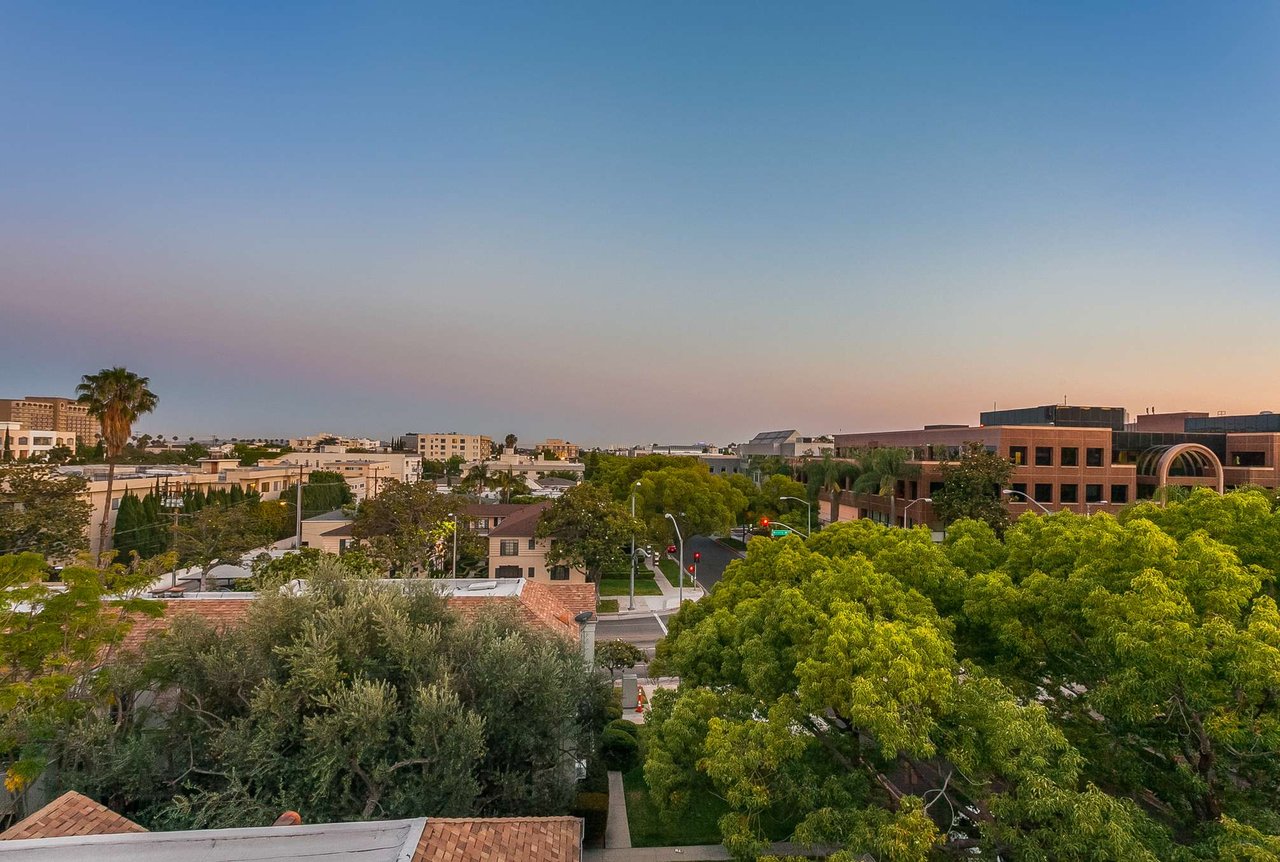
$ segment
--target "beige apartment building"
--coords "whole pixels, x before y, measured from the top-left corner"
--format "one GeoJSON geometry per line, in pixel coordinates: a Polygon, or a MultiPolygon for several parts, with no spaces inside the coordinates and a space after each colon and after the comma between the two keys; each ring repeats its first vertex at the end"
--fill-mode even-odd
{"type": "Polygon", "coordinates": [[[558,438],[548,438],[534,448],[539,451],[548,452],[563,460],[570,461],[575,460],[579,457],[580,449],[577,445],[558,438]]]}
{"type": "MultiPolygon", "coordinates": [[[[240,466],[238,459],[203,459],[194,469],[183,465],[158,467],[123,465],[117,467],[110,500],[107,499],[106,465],[64,468],[64,472],[74,472],[84,476],[88,481],[87,493],[92,511],[87,529],[91,553],[99,552],[99,530],[104,511],[110,505],[109,530],[113,530],[120,503],[127,491],[143,497],[158,486],[177,498],[188,488],[209,489],[228,489],[236,485],[246,492],[256,492],[265,500],[279,499],[280,494],[298,481],[299,467],[292,465],[264,466],[240,466]]],[[[303,467],[303,480],[314,469],[303,467]]]]}
{"type": "Polygon", "coordinates": [[[75,433],[30,428],[19,422],[0,420],[0,460],[23,460],[42,457],[55,448],[62,447],[75,452],[77,445],[75,433]]]}
{"type": "Polygon", "coordinates": [[[45,429],[57,433],[72,433],[77,439],[80,446],[94,446],[101,435],[100,423],[88,414],[88,408],[72,399],[41,396],[28,396],[22,399],[0,399],[0,421],[18,423],[28,428],[45,429]]]}
{"type": "Polygon", "coordinates": [[[402,453],[363,453],[349,454],[341,452],[293,452],[271,459],[265,459],[259,462],[261,466],[292,466],[295,471],[302,466],[308,474],[312,469],[340,473],[350,486],[357,501],[376,496],[381,485],[389,479],[407,483],[417,483],[422,477],[422,460],[418,455],[402,453]]]}
{"type": "Polygon", "coordinates": [[[455,432],[426,434],[418,433],[405,434],[401,439],[402,446],[406,451],[417,452],[420,458],[444,461],[457,455],[466,461],[484,461],[492,457],[493,442],[490,437],[483,435],[460,434],[455,432]]]}

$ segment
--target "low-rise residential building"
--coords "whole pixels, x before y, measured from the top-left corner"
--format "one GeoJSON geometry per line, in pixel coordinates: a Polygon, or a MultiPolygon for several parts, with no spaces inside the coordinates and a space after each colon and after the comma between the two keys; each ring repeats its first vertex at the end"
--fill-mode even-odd
{"type": "Polygon", "coordinates": [[[379,453],[315,452],[293,452],[258,462],[263,466],[276,466],[291,465],[309,470],[321,470],[341,474],[350,486],[356,499],[362,500],[369,496],[377,496],[380,483],[389,479],[409,483],[416,483],[422,479],[422,459],[416,455],[397,452],[379,453]]]}
{"type": "Polygon", "coordinates": [[[330,554],[344,554],[354,542],[352,530],[354,519],[341,509],[330,512],[306,518],[302,521],[300,543],[301,547],[314,548],[330,554]]]}
{"type": "Polygon", "coordinates": [[[564,584],[587,584],[586,574],[583,570],[561,565],[548,566],[546,556],[550,546],[550,540],[536,536],[538,522],[550,503],[538,503],[523,507],[521,511],[507,516],[499,526],[489,531],[489,577],[497,579],[524,579],[538,582],[564,584]]]}
{"type": "MultiPolygon", "coordinates": [[[[186,489],[215,490],[237,487],[247,493],[257,493],[263,500],[274,500],[299,480],[299,468],[293,465],[257,466],[242,466],[237,459],[210,458],[200,460],[196,466],[182,465],[149,466],[145,465],[117,465],[109,501],[107,497],[107,465],[63,466],[61,471],[83,476],[88,482],[86,493],[92,509],[87,531],[90,542],[90,552],[99,553],[99,528],[104,512],[109,506],[108,527],[113,530],[120,502],[127,492],[142,497],[159,486],[168,495],[180,497],[186,489]]],[[[303,467],[300,474],[304,482],[313,468],[303,467]]]]}
{"type": "Polygon", "coordinates": [[[74,433],[32,428],[15,421],[0,421],[0,461],[15,460],[40,459],[56,448],[65,448],[74,453],[77,447],[77,439],[74,433]]]}
{"type": "Polygon", "coordinates": [[[522,455],[505,450],[497,458],[485,461],[469,462],[464,465],[464,474],[473,467],[483,465],[487,467],[490,473],[507,473],[535,479],[548,473],[566,473],[579,478],[585,473],[585,466],[582,462],[550,460],[534,456],[522,455]]]}
{"type": "Polygon", "coordinates": [[[420,433],[409,433],[401,437],[401,449],[410,452],[416,452],[420,457],[432,460],[445,461],[453,457],[460,457],[467,462],[488,460],[493,455],[493,443],[491,438],[485,435],[463,434],[455,432],[426,434],[420,433]]]}
{"type": "Polygon", "coordinates": [[[291,438],[288,442],[289,448],[297,452],[307,452],[328,451],[335,452],[356,449],[366,451],[378,451],[385,448],[381,440],[370,438],[349,437],[338,435],[320,433],[298,438],[291,438]]]}

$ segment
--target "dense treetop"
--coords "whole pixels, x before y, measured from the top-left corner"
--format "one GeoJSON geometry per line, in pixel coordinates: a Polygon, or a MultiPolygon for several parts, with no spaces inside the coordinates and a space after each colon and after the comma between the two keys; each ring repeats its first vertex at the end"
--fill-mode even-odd
{"type": "Polygon", "coordinates": [[[681,689],[654,699],[645,774],[656,799],[678,811],[694,793],[715,793],[732,807],[721,825],[730,847],[743,854],[758,849],[762,815],[798,817],[797,837],[897,861],[954,858],[1053,859],[1275,859],[1280,851],[1280,619],[1275,601],[1279,515],[1263,492],[1196,492],[1183,503],[1133,506],[1120,516],[1024,515],[1000,539],[987,523],[960,520],[936,546],[927,531],[884,528],[865,521],[833,525],[810,539],[752,540],[747,558],[731,565],[717,589],[703,602],[685,605],[660,646],[655,669],[680,675],[681,689]]]}

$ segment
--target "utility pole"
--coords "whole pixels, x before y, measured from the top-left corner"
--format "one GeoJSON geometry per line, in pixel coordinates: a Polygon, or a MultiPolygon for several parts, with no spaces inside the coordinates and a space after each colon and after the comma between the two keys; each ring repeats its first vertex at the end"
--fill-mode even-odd
{"type": "Polygon", "coordinates": [[[300,549],[301,545],[301,540],[303,500],[303,468],[301,463],[298,468],[298,480],[296,494],[296,518],[295,549],[300,549]]]}

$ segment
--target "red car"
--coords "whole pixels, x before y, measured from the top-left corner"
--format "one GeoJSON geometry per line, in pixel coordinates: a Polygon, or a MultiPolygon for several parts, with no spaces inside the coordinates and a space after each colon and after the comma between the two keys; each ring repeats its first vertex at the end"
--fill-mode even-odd
{"type": "Polygon", "coordinates": [[[677,546],[673,544],[667,547],[666,552],[669,555],[675,555],[678,551],[677,546]]]}

